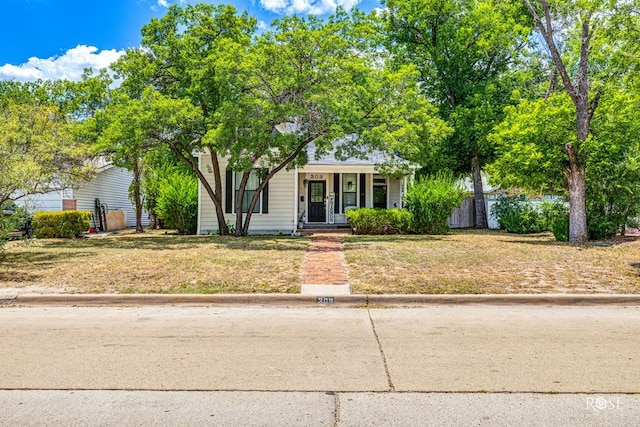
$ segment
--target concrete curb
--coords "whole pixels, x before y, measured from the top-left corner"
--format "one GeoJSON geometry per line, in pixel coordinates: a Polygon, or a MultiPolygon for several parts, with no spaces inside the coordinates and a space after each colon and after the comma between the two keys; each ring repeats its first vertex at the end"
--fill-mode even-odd
{"type": "Polygon", "coordinates": [[[292,294],[86,294],[21,294],[10,297],[0,297],[0,306],[106,306],[141,305],[249,305],[310,306],[336,305],[357,306],[406,306],[429,305],[461,305],[470,304],[493,305],[541,305],[584,306],[607,305],[640,306],[640,295],[610,294],[553,294],[519,295],[514,294],[500,295],[495,294],[487,295],[328,295],[324,296],[292,294]]]}

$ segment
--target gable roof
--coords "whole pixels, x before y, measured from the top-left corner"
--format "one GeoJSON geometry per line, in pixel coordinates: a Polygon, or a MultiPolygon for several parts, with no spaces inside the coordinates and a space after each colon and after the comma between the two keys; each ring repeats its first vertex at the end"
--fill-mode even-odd
{"type": "MultiPolygon", "coordinates": [[[[307,165],[313,166],[324,165],[380,165],[391,162],[398,164],[398,163],[410,165],[410,162],[395,155],[391,155],[380,150],[376,149],[371,149],[366,146],[362,146],[362,151],[366,153],[362,158],[350,158],[343,160],[336,158],[336,150],[334,146],[326,155],[316,158],[316,145],[312,141],[307,147],[308,160],[307,165]]],[[[340,140],[335,143],[336,147],[345,142],[340,140]]]]}

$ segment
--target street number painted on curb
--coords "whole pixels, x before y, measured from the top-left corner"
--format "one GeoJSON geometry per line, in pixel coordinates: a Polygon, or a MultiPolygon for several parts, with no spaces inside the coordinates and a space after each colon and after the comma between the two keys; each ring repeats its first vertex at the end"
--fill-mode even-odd
{"type": "Polygon", "coordinates": [[[334,303],[334,297],[318,297],[317,299],[317,303],[334,303]]]}

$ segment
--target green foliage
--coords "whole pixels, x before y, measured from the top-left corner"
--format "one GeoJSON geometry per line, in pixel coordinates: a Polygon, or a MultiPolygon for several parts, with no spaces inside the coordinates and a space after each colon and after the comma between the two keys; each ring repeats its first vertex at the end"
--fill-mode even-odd
{"type": "Polygon", "coordinates": [[[551,231],[556,239],[556,240],[561,241],[567,242],[569,239],[569,214],[567,209],[566,214],[555,219],[551,225],[551,231]]]}
{"type": "Polygon", "coordinates": [[[193,175],[178,171],[174,171],[166,176],[159,184],[156,211],[159,218],[163,220],[166,227],[175,229],[181,234],[191,234],[195,232],[197,224],[198,194],[198,187],[197,180],[193,175]]]}
{"type": "MultiPolygon", "coordinates": [[[[447,134],[450,128],[436,116],[436,110],[421,93],[417,80],[418,75],[414,66],[391,64],[374,45],[375,25],[356,10],[350,16],[341,10],[327,20],[311,17],[288,17],[275,21],[273,31],[263,34],[245,51],[224,59],[220,76],[227,79],[229,96],[224,100],[215,116],[217,127],[204,138],[215,152],[228,154],[230,167],[238,172],[264,168],[269,171],[263,178],[264,184],[279,170],[307,163],[306,147],[313,140],[317,157],[335,149],[337,158],[362,157],[374,148],[389,153],[400,153],[405,159],[415,159],[422,155],[424,148],[447,134]]],[[[237,208],[236,235],[247,234],[249,215],[242,216],[237,208]]],[[[260,195],[257,190],[253,199],[256,203],[260,195]]]]}
{"type": "Polygon", "coordinates": [[[566,203],[562,202],[554,202],[544,201],[541,207],[541,212],[545,219],[547,230],[552,232],[557,241],[569,241],[569,209],[566,203]]]}
{"type": "Polygon", "coordinates": [[[525,4],[536,24],[539,33],[536,37],[545,47],[543,55],[533,53],[538,63],[549,69],[550,81],[532,91],[513,94],[523,99],[516,108],[508,109],[504,122],[496,128],[491,139],[497,144],[498,158],[490,172],[494,180],[507,187],[513,186],[538,191],[570,191],[571,242],[585,242],[588,233],[592,238],[609,234],[627,222],[639,206],[637,193],[637,137],[639,125],[637,79],[640,57],[636,55],[640,12],[636,2],[591,1],[552,2],[545,0],[524,0],[525,4]],[[544,98],[537,101],[527,99],[544,98]]]}
{"type": "Polygon", "coordinates": [[[404,200],[406,208],[413,214],[412,230],[417,233],[436,234],[446,234],[449,230],[447,219],[455,208],[459,207],[465,197],[466,193],[451,173],[438,173],[438,174],[420,177],[408,187],[404,200]]]}
{"type": "Polygon", "coordinates": [[[589,155],[586,176],[587,189],[586,196],[588,230],[590,238],[599,239],[612,236],[640,215],[640,140],[637,136],[640,132],[640,115],[638,111],[640,96],[637,92],[606,93],[602,98],[599,114],[593,122],[594,129],[597,133],[588,142],[586,146],[589,155]]]}
{"type": "Polygon", "coordinates": [[[232,235],[236,234],[235,233],[235,225],[228,221],[226,222],[227,234],[232,235]]]}
{"type": "Polygon", "coordinates": [[[385,0],[384,30],[389,48],[398,62],[416,64],[420,74],[421,86],[427,96],[436,102],[442,117],[454,128],[454,132],[440,143],[429,146],[423,163],[431,173],[444,167],[459,172],[470,172],[470,155],[477,155],[482,163],[493,156],[492,144],[486,138],[493,126],[501,120],[503,107],[511,102],[510,95],[515,82],[513,62],[532,27],[519,0],[496,1],[492,0],[469,1],[449,0],[385,0]]]}
{"type": "Polygon", "coordinates": [[[404,209],[384,209],[360,208],[350,210],[346,212],[346,216],[352,229],[355,234],[366,235],[406,234],[410,232],[413,219],[413,215],[408,211],[404,209]]]}
{"type": "Polygon", "coordinates": [[[570,98],[565,94],[558,94],[543,100],[523,100],[517,107],[507,107],[505,120],[495,128],[489,138],[495,144],[498,157],[495,162],[486,168],[493,181],[498,182],[506,188],[519,188],[543,193],[561,191],[567,186],[564,172],[568,164],[564,147],[564,143],[576,143],[574,111],[570,98]]]}
{"type": "Polygon", "coordinates": [[[568,240],[568,206],[563,202],[557,202],[545,201],[537,206],[523,196],[508,196],[502,195],[492,207],[492,216],[497,219],[500,227],[508,232],[520,234],[535,233],[546,231],[552,231],[557,240],[568,240]]]}
{"type": "MultiPolygon", "coordinates": [[[[599,113],[592,122],[593,135],[581,144],[580,158],[586,165],[586,213],[589,238],[598,239],[612,236],[633,218],[640,214],[640,143],[636,137],[640,132],[640,116],[636,113],[640,98],[637,94],[613,91],[602,96],[599,102],[599,113]]],[[[565,175],[568,165],[564,144],[568,142],[576,144],[574,109],[567,94],[556,94],[546,100],[522,101],[518,107],[508,107],[505,121],[497,127],[491,137],[495,142],[499,156],[497,160],[487,168],[493,180],[507,187],[517,187],[529,190],[551,192],[566,191],[567,183],[565,175]]],[[[558,235],[563,235],[564,225],[558,225],[558,235]]]]}
{"type": "Polygon", "coordinates": [[[538,233],[546,230],[546,222],[544,217],[540,211],[532,204],[528,201],[524,200],[518,196],[500,196],[498,200],[492,207],[491,215],[498,220],[500,228],[512,233],[524,234],[529,233],[538,233]]]}
{"type": "Polygon", "coordinates": [[[88,230],[93,213],[86,211],[62,211],[60,212],[37,212],[33,214],[33,224],[34,236],[37,238],[75,238],[79,237],[88,230]]]}
{"type": "Polygon", "coordinates": [[[33,101],[20,103],[9,101],[0,110],[0,172],[0,204],[14,197],[36,193],[54,188],[63,188],[90,174],[90,169],[84,163],[88,156],[88,152],[85,146],[74,139],[71,130],[72,126],[58,108],[52,105],[41,104],[33,101]]]}
{"type": "Polygon", "coordinates": [[[620,226],[610,216],[605,213],[594,211],[589,211],[587,214],[587,221],[589,240],[601,240],[615,236],[618,231],[620,231],[620,226]]]}
{"type": "Polygon", "coordinates": [[[27,213],[26,208],[17,208],[10,202],[6,202],[1,205],[0,214],[0,258],[2,257],[4,250],[5,243],[19,227],[26,223],[27,219],[27,213]]]}

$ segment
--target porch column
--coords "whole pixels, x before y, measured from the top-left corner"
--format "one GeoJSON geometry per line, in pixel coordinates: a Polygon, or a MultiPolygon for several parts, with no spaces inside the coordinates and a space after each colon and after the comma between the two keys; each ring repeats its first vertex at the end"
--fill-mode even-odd
{"type": "Polygon", "coordinates": [[[400,204],[400,208],[403,208],[404,195],[405,196],[407,192],[407,176],[406,176],[402,178],[402,190],[400,204]]]}

